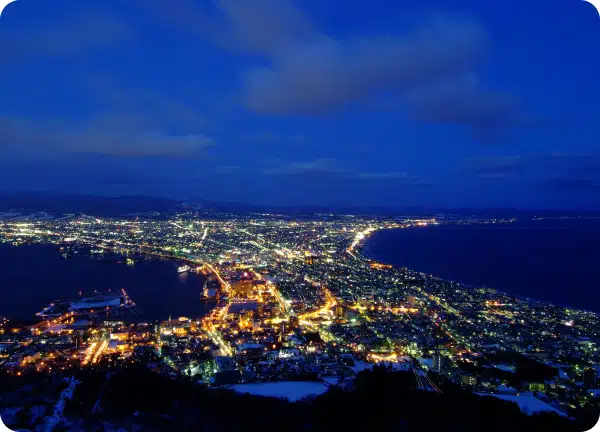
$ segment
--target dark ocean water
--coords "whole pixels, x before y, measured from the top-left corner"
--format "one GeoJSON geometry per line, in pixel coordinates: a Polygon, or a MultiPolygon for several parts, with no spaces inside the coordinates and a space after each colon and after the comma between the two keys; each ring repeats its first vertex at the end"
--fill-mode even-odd
{"type": "Polygon", "coordinates": [[[379,261],[435,275],[444,279],[458,281],[477,286],[487,286],[515,295],[538,299],[561,305],[600,312],[600,220],[547,220],[523,222],[513,224],[449,225],[383,231],[374,233],[365,243],[364,254],[379,261]]]}
{"type": "Polygon", "coordinates": [[[139,319],[150,320],[167,319],[170,313],[174,317],[186,316],[192,318],[204,315],[207,311],[207,305],[200,301],[203,285],[202,274],[178,274],[176,264],[165,261],[136,261],[134,267],[108,260],[104,261],[86,256],[77,256],[65,259],[59,254],[57,246],[26,245],[17,247],[4,244],[0,246],[0,316],[19,317],[30,317],[41,310],[50,302],[57,299],[76,299],[80,291],[90,295],[96,290],[106,293],[109,289],[115,292],[124,287],[142,313],[139,319]]]}

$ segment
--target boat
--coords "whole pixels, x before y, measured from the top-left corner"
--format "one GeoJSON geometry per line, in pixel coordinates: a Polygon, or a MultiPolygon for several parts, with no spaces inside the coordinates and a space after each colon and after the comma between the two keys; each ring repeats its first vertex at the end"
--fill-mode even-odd
{"type": "Polygon", "coordinates": [[[179,272],[177,273],[184,273],[190,271],[190,266],[186,265],[182,265],[184,266],[179,266],[177,271],[179,272]]]}

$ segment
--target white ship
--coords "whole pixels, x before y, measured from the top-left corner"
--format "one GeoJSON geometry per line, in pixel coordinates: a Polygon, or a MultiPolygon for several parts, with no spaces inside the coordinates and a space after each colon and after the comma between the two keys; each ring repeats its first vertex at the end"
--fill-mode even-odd
{"type": "Polygon", "coordinates": [[[184,273],[190,271],[191,267],[187,265],[183,265],[178,267],[178,273],[184,273]]]}

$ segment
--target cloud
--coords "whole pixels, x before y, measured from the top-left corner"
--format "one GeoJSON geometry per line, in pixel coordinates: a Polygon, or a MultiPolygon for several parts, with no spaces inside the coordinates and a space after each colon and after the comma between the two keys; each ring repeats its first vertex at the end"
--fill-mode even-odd
{"type": "Polygon", "coordinates": [[[348,172],[336,159],[326,158],[321,158],[310,161],[302,162],[296,162],[265,170],[263,174],[276,176],[283,175],[287,176],[290,175],[303,175],[326,174],[344,174],[348,172]]]}
{"type": "Polygon", "coordinates": [[[588,193],[597,194],[600,200],[600,154],[596,153],[587,155],[563,154],[555,154],[545,155],[540,162],[545,172],[545,176],[541,182],[542,186],[559,193],[588,193]]]}
{"type": "Polygon", "coordinates": [[[463,76],[454,78],[432,85],[419,87],[409,92],[407,100],[412,112],[413,118],[429,122],[461,125],[470,127],[474,138],[481,141],[488,141],[506,138],[506,132],[516,127],[532,125],[538,120],[523,114],[515,97],[506,93],[483,90],[477,77],[472,72],[463,76]]]}
{"type": "Polygon", "coordinates": [[[144,118],[147,124],[156,125],[166,125],[170,128],[175,128],[189,134],[198,133],[200,128],[209,124],[207,118],[196,109],[183,102],[158,91],[147,89],[139,89],[121,85],[115,82],[112,77],[104,75],[94,75],[83,80],[93,90],[93,96],[101,105],[105,104],[108,111],[120,113],[129,113],[133,116],[139,116],[144,118]]]}
{"type": "Polygon", "coordinates": [[[264,174],[270,176],[286,176],[323,177],[334,179],[358,182],[377,181],[387,182],[396,184],[415,185],[424,185],[430,183],[421,179],[411,177],[405,172],[388,171],[374,172],[362,172],[353,170],[345,166],[336,159],[326,158],[322,158],[309,161],[297,162],[281,165],[283,166],[268,169],[264,171],[264,174]]]}
{"type": "Polygon", "coordinates": [[[121,164],[114,158],[94,155],[74,158],[68,157],[50,161],[41,160],[33,161],[0,161],[0,185],[14,187],[37,188],[41,186],[52,189],[73,188],[101,188],[156,186],[173,183],[174,179],[172,175],[162,175],[141,165],[121,164]]]}
{"type": "Polygon", "coordinates": [[[469,159],[462,168],[462,171],[474,174],[480,178],[493,179],[502,179],[510,177],[524,170],[526,161],[524,157],[520,156],[492,156],[488,157],[478,157],[469,159]]]}
{"type": "Polygon", "coordinates": [[[381,36],[343,41],[317,34],[310,40],[289,46],[287,50],[270,57],[270,65],[252,70],[248,73],[246,81],[247,86],[246,103],[253,110],[265,113],[310,113],[341,108],[351,103],[362,102],[388,91],[406,92],[414,86],[434,83],[448,76],[465,73],[483,54],[487,41],[483,29],[473,21],[435,18],[411,34],[403,37],[381,36]]]}
{"type": "Polygon", "coordinates": [[[517,179],[524,185],[540,187],[552,192],[560,194],[582,192],[580,193],[596,192],[600,191],[600,154],[580,154],[553,153],[549,154],[535,154],[515,156],[490,156],[470,158],[460,168],[460,172],[476,175],[479,179],[517,179]]]}
{"type": "Polygon", "coordinates": [[[432,184],[431,182],[426,180],[414,177],[409,176],[406,172],[399,172],[392,171],[388,172],[374,172],[358,173],[353,177],[360,180],[366,180],[386,182],[397,184],[408,185],[428,185],[432,184]]]}
{"type": "Polygon", "coordinates": [[[77,125],[57,121],[35,122],[27,120],[0,118],[0,143],[4,150],[11,149],[16,152],[32,155],[38,154],[47,155],[58,153],[91,153],[115,156],[132,157],[156,157],[198,159],[204,156],[206,150],[214,144],[211,138],[200,134],[182,135],[171,134],[160,128],[147,124],[145,119],[127,114],[113,114],[104,116],[98,116],[83,124],[77,125]]]}
{"type": "Polygon", "coordinates": [[[217,168],[215,172],[218,174],[225,175],[233,174],[239,172],[241,169],[241,167],[237,165],[229,165],[227,166],[222,166],[217,168]]]}
{"type": "Polygon", "coordinates": [[[551,177],[543,181],[542,185],[550,189],[558,192],[583,193],[597,193],[600,199],[600,178],[565,177],[551,177]]]}
{"type": "Polygon", "coordinates": [[[357,103],[367,108],[380,105],[383,99],[399,101],[398,106],[413,118],[424,122],[456,124],[470,129],[477,140],[497,140],[514,128],[533,123],[523,114],[516,98],[504,92],[486,90],[473,73],[484,61],[490,41],[483,27],[476,21],[467,17],[436,15],[416,26],[412,31],[395,35],[373,35],[342,39],[320,31],[292,0],[214,0],[214,8],[199,7],[189,0],[178,1],[177,6],[165,0],[152,0],[143,4],[146,10],[158,10],[163,17],[179,28],[185,29],[235,53],[255,57],[262,65],[248,69],[244,74],[243,104],[254,112],[272,115],[318,115],[342,110],[357,103]]]}
{"type": "Polygon", "coordinates": [[[242,140],[259,144],[270,144],[279,145],[283,144],[300,145],[304,145],[308,144],[312,141],[309,137],[302,135],[288,135],[278,134],[271,132],[264,132],[258,133],[246,134],[240,137],[242,140]]]}
{"type": "Polygon", "coordinates": [[[78,115],[79,107],[71,107],[70,114],[44,120],[21,117],[0,116],[0,147],[13,153],[33,157],[50,157],[53,152],[64,154],[72,153],[79,154],[90,153],[128,157],[161,157],[177,159],[197,159],[206,157],[207,149],[214,145],[214,140],[204,132],[207,128],[206,118],[194,108],[165,94],[152,90],[132,88],[116,84],[110,76],[94,74],[80,78],[87,99],[93,101],[93,112],[78,115]]]}
{"type": "Polygon", "coordinates": [[[243,140],[252,142],[261,143],[271,143],[279,140],[280,138],[272,132],[261,132],[263,133],[247,134],[241,137],[243,140]]]}
{"type": "Polygon", "coordinates": [[[283,53],[291,46],[304,39],[313,37],[314,30],[307,16],[290,1],[284,0],[254,0],[250,1],[230,0],[217,0],[216,3],[221,11],[227,18],[224,22],[224,36],[223,41],[227,42],[233,49],[240,47],[255,54],[276,55],[283,53]]]}
{"type": "Polygon", "coordinates": [[[17,31],[5,32],[0,39],[1,64],[13,64],[17,61],[30,57],[59,57],[86,54],[93,50],[112,47],[134,37],[131,27],[104,9],[100,8],[89,9],[69,10],[68,14],[56,18],[52,21],[37,22],[21,25],[17,31]]]}
{"type": "Polygon", "coordinates": [[[552,154],[543,155],[540,159],[540,164],[549,170],[566,170],[585,175],[600,175],[600,153],[585,154],[551,153],[552,154]]]}
{"type": "Polygon", "coordinates": [[[304,39],[313,37],[315,31],[307,16],[289,0],[216,0],[202,4],[189,0],[179,0],[176,4],[169,0],[135,0],[134,3],[142,10],[159,17],[175,27],[197,35],[221,47],[240,54],[275,55],[304,39]],[[214,7],[205,7],[208,3],[214,7]]]}

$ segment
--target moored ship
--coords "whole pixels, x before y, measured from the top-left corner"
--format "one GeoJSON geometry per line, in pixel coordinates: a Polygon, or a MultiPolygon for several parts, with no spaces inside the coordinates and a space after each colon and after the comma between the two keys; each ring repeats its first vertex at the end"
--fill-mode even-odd
{"type": "Polygon", "coordinates": [[[183,266],[179,266],[177,271],[179,272],[177,273],[184,273],[190,271],[190,266],[186,265],[181,265],[183,266]]]}

